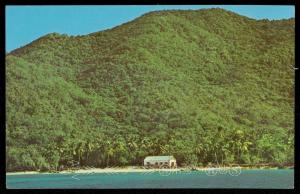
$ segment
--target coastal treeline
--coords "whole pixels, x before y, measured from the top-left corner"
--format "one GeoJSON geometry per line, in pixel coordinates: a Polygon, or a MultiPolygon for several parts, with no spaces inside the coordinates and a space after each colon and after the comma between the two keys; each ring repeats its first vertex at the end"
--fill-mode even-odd
{"type": "Polygon", "coordinates": [[[37,170],[56,170],[63,166],[67,168],[74,165],[73,161],[77,161],[79,167],[89,166],[94,167],[141,165],[145,156],[152,155],[174,155],[179,165],[205,165],[218,161],[226,164],[293,163],[294,159],[294,23],[294,19],[282,20],[255,20],[220,9],[210,9],[194,11],[162,11],[148,13],[131,22],[103,31],[83,36],[69,36],[52,33],[6,55],[6,171],[37,170]]]}

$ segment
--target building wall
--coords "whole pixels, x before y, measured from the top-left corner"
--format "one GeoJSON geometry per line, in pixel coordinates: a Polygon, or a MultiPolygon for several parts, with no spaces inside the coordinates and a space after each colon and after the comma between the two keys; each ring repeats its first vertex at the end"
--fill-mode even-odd
{"type": "Polygon", "coordinates": [[[149,162],[149,165],[159,165],[159,166],[163,164],[165,164],[171,166],[171,165],[173,161],[176,167],[176,160],[168,160],[154,161],[149,160],[147,161],[144,160],[144,165],[148,165],[147,162],[149,162]]]}
{"type": "Polygon", "coordinates": [[[144,161],[144,165],[147,165],[147,162],[151,163],[149,164],[151,165],[155,165],[157,162],[157,165],[168,164],[169,164],[169,163],[168,159],[167,161],[161,161],[163,160],[159,161],[149,161],[151,160],[147,161],[144,161]]]}
{"type": "Polygon", "coordinates": [[[169,166],[172,166],[172,161],[174,163],[174,167],[177,166],[176,160],[170,160],[169,162],[169,166]]]}

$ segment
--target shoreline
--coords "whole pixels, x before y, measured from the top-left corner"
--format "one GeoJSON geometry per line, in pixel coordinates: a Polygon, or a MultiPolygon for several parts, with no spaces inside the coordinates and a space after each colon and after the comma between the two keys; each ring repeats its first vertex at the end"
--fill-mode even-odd
{"type": "MultiPolygon", "coordinates": [[[[6,175],[16,175],[45,174],[74,174],[74,173],[79,174],[83,174],[104,173],[111,173],[109,174],[118,173],[141,172],[157,172],[162,171],[162,169],[157,168],[153,168],[147,169],[139,166],[136,166],[132,167],[123,167],[115,168],[117,167],[111,168],[99,168],[81,169],[67,170],[51,172],[49,171],[42,172],[38,171],[28,171],[10,172],[6,172],[6,175]]],[[[263,167],[239,167],[243,170],[263,170],[270,169],[268,170],[288,169],[293,169],[295,168],[290,166],[286,166],[283,168],[265,166],[263,167]]],[[[165,171],[188,171],[186,172],[195,171],[204,171],[211,168],[200,167],[196,167],[192,169],[185,168],[183,167],[178,167],[180,168],[170,169],[163,169],[164,172],[165,171]]],[[[216,169],[221,169],[219,168],[213,168],[216,169]]],[[[224,167],[227,168],[231,168],[229,167],[224,167]]]]}

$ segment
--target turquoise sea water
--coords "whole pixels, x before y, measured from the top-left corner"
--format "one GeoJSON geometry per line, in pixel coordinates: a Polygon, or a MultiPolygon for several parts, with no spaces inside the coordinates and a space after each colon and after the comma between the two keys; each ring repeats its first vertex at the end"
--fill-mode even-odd
{"type": "Polygon", "coordinates": [[[67,174],[43,174],[21,175],[6,175],[6,185],[8,189],[35,188],[110,188],[114,189],[129,188],[263,188],[290,189],[294,188],[294,170],[290,169],[288,170],[285,169],[281,170],[243,170],[239,176],[232,176],[228,174],[217,174],[214,176],[208,176],[204,171],[182,172],[173,172],[169,174],[156,172],[151,172],[143,173],[139,172],[123,173],[116,173],[78,174],[73,173],[67,174]]]}

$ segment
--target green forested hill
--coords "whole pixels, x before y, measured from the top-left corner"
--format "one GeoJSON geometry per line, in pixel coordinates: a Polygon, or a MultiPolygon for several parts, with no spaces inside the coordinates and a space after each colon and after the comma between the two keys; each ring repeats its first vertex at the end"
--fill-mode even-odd
{"type": "Polygon", "coordinates": [[[6,165],[8,171],[56,169],[59,165],[70,166],[70,161],[75,160],[80,162],[80,166],[89,166],[100,167],[118,165],[140,165],[146,155],[174,155],[180,165],[195,164],[205,165],[215,161],[215,155],[225,163],[251,164],[260,163],[294,163],[294,77],[295,19],[273,21],[252,19],[221,9],[207,9],[194,11],[161,11],[148,13],[130,22],[111,29],[82,36],[70,36],[52,33],[6,55],[6,165]]]}

